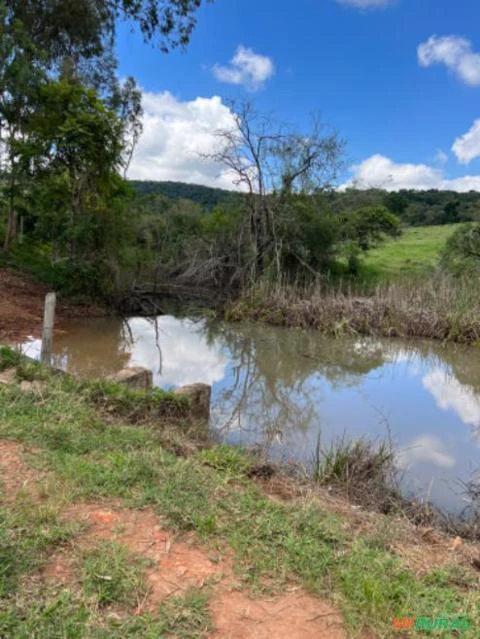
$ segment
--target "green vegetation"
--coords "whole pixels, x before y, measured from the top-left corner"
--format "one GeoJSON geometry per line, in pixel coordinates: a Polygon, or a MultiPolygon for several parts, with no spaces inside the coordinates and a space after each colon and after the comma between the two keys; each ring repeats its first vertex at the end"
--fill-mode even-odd
{"type": "Polygon", "coordinates": [[[388,442],[380,442],[376,443],[363,439],[349,441],[342,437],[330,445],[328,449],[324,450],[319,439],[314,460],[313,475],[314,480],[320,484],[339,488],[351,500],[382,512],[388,512],[404,504],[397,483],[396,455],[393,446],[388,442]]]}
{"type": "Polygon", "coordinates": [[[375,637],[390,637],[393,616],[467,617],[471,628],[462,636],[475,638],[479,622],[480,601],[478,589],[458,585],[470,583],[468,569],[432,569],[417,577],[392,549],[399,522],[382,516],[360,534],[348,525],[348,513],[335,512],[312,491],[303,498],[286,501],[270,500],[252,478],[254,459],[224,445],[179,458],[164,448],[163,429],[129,425],[120,417],[106,424],[82,386],[61,376],[42,381],[41,395],[14,384],[0,387],[0,438],[21,441],[31,450],[25,457],[33,472],[42,470],[37,480],[43,499],[39,502],[24,489],[1,511],[0,526],[1,583],[0,596],[0,633],[1,637],[75,638],[176,636],[180,638],[207,637],[210,624],[208,602],[213,593],[208,586],[180,597],[169,598],[153,612],[133,611],[145,593],[144,573],[148,566],[117,543],[102,543],[85,551],[74,541],[83,530],[62,518],[62,511],[78,502],[119,497],[129,509],[152,507],[177,534],[189,532],[210,551],[231,556],[242,588],[258,597],[266,588],[270,594],[296,583],[312,594],[330,599],[341,609],[353,638],[368,627],[375,637]],[[74,584],[44,586],[37,571],[58,551],[67,552],[78,568],[80,592],[74,584]],[[124,611],[119,615],[110,615],[112,604],[124,611]]]}
{"type": "Polygon", "coordinates": [[[123,546],[115,542],[104,541],[95,548],[86,552],[82,560],[81,573],[81,580],[82,588],[87,597],[94,596],[99,606],[104,607],[113,604],[118,604],[131,608],[139,605],[146,596],[148,591],[145,575],[145,561],[140,557],[131,556],[123,546]]]}
{"type": "Polygon", "coordinates": [[[223,204],[236,202],[241,204],[242,196],[238,192],[192,184],[178,182],[166,181],[162,182],[131,180],[130,184],[141,199],[148,197],[151,202],[155,202],[157,196],[162,196],[168,200],[188,200],[199,206],[206,211],[210,211],[223,204]]]}
{"type": "Polygon", "coordinates": [[[406,228],[400,237],[393,240],[388,240],[380,246],[369,251],[363,260],[365,271],[362,276],[383,280],[407,275],[423,275],[428,278],[428,272],[432,270],[437,266],[441,254],[448,240],[460,225],[454,224],[446,225],[406,228]]]}

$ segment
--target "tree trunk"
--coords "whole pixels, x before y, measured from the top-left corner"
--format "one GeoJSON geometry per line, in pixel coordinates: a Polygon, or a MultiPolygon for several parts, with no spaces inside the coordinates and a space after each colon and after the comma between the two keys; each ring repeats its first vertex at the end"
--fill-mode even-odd
{"type": "Polygon", "coordinates": [[[16,236],[17,230],[17,214],[11,203],[9,207],[8,214],[7,225],[5,233],[3,249],[5,253],[9,252],[13,241],[16,236]]]}

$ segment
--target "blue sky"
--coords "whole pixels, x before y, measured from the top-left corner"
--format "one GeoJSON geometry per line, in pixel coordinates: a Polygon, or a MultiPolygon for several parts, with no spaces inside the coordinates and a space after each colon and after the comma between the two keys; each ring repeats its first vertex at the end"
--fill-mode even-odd
{"type": "Polygon", "coordinates": [[[251,98],[261,110],[274,111],[279,120],[304,126],[311,112],[317,112],[347,140],[350,169],[342,181],[357,179],[359,186],[476,189],[480,189],[480,120],[480,45],[480,3],[468,0],[343,0],[218,0],[201,8],[196,29],[187,51],[166,55],[144,42],[124,25],[119,30],[118,49],[121,76],[134,75],[145,92],[145,134],[132,165],[131,176],[146,179],[175,179],[229,187],[229,177],[197,156],[209,148],[209,133],[228,124],[227,98],[251,98]]]}

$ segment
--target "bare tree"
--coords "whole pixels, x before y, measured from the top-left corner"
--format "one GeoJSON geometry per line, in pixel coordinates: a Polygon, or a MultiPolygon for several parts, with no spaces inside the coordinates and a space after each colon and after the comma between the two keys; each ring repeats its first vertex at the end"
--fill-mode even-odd
{"type": "Polygon", "coordinates": [[[264,271],[268,263],[278,255],[282,242],[278,235],[278,213],[290,193],[310,193],[329,187],[335,179],[342,162],[344,143],[335,132],[327,132],[318,118],[313,118],[311,129],[307,133],[298,132],[287,126],[276,124],[270,115],[259,113],[250,102],[235,103],[231,101],[230,106],[233,116],[233,124],[231,128],[217,131],[218,149],[207,156],[226,168],[232,175],[233,183],[245,191],[246,221],[245,229],[252,255],[247,269],[249,278],[254,279],[264,271]]]}

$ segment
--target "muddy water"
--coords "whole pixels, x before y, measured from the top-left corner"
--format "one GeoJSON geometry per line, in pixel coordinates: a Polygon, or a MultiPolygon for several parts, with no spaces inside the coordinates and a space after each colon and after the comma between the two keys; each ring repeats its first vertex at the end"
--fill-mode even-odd
{"type": "MultiPolygon", "coordinates": [[[[331,340],[312,332],[268,327],[219,324],[163,316],[153,320],[133,317],[127,321],[105,318],[75,320],[55,337],[55,359],[58,366],[78,375],[98,377],[112,373],[128,365],[141,365],[151,368],[156,386],[167,388],[202,381],[213,386],[211,428],[226,442],[266,445],[272,458],[311,463],[319,436],[324,447],[337,437],[385,437],[389,433],[399,450],[399,463],[403,469],[405,489],[421,497],[429,497],[443,508],[460,511],[465,505],[458,482],[470,479],[480,467],[480,348],[417,342],[365,339],[331,340]]],[[[40,342],[31,340],[22,346],[28,355],[39,355],[40,342]]]]}

